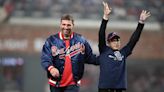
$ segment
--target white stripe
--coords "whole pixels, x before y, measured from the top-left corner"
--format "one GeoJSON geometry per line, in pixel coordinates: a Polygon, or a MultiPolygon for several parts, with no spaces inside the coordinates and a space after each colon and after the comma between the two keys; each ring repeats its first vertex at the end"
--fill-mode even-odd
{"type": "Polygon", "coordinates": [[[62,35],[61,31],[60,33],[59,31],[59,38],[63,40],[62,35]]]}
{"type": "Polygon", "coordinates": [[[80,85],[81,84],[81,80],[80,80],[76,83],[80,85]]]}
{"type": "Polygon", "coordinates": [[[71,38],[73,38],[73,32],[71,35],[71,38]]]}
{"type": "Polygon", "coordinates": [[[49,82],[55,84],[56,86],[56,81],[54,81],[50,79],[49,78],[49,82]]]}

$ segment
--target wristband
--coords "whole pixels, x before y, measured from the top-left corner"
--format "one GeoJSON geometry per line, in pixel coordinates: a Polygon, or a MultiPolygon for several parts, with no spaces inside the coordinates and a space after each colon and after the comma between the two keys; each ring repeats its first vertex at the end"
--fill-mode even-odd
{"type": "Polygon", "coordinates": [[[144,22],[144,20],[138,20],[140,21],[138,22],[143,24],[144,22]]]}
{"type": "Polygon", "coordinates": [[[48,71],[51,71],[52,68],[55,68],[53,66],[49,66],[48,69],[48,71]]]}

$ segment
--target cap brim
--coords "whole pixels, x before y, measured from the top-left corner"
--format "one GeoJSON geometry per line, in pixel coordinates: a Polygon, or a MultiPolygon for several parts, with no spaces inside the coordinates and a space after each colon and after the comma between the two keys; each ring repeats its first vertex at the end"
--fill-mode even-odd
{"type": "Polygon", "coordinates": [[[121,38],[117,35],[115,35],[111,37],[110,40],[113,39],[119,39],[121,38]]]}

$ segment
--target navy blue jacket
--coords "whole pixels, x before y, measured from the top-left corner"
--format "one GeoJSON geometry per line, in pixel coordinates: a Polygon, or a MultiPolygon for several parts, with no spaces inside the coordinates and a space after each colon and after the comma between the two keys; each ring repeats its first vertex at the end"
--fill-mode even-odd
{"type": "Polygon", "coordinates": [[[118,51],[116,51],[112,50],[109,46],[106,45],[105,36],[106,38],[105,34],[106,26],[108,21],[106,20],[102,20],[102,21],[99,32],[99,47],[100,57],[99,55],[100,69],[99,86],[99,88],[105,88],[122,89],[126,89],[127,87],[127,78],[126,65],[126,61],[127,57],[131,54],[133,49],[140,37],[140,35],[144,26],[144,24],[138,23],[138,25],[135,32],[132,35],[129,41],[123,48],[118,51]],[[118,60],[117,55],[119,55],[119,59],[118,60]]]}
{"type": "Polygon", "coordinates": [[[42,51],[41,60],[41,64],[46,71],[47,71],[48,77],[50,79],[52,79],[48,81],[51,82],[50,84],[58,82],[59,83],[61,79],[62,74],[64,69],[65,58],[66,52],[67,54],[69,53],[71,57],[72,65],[73,77],[75,81],[77,81],[81,79],[83,75],[84,69],[84,63],[91,64],[97,64],[96,59],[96,54],[95,56],[92,52],[92,50],[89,44],[84,37],[79,34],[75,33],[71,34],[70,45],[69,49],[66,49],[65,43],[62,37],[62,36],[61,32],[58,33],[54,35],[51,35],[46,41],[43,47],[42,51]],[[53,66],[59,70],[60,76],[59,78],[55,78],[49,73],[48,68],[49,66],[53,66]],[[85,53],[83,53],[80,51],[80,47],[81,45],[85,46],[85,53]],[[53,53],[55,49],[56,49],[56,54],[53,53]]]}

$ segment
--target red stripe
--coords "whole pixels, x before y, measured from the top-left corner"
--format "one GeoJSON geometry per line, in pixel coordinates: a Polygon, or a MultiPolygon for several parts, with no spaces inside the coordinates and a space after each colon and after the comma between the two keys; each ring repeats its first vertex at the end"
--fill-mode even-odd
{"type": "Polygon", "coordinates": [[[54,86],[56,85],[50,82],[47,83],[50,84],[48,85],[54,86]]]}
{"type": "Polygon", "coordinates": [[[79,53],[80,53],[80,49],[77,50],[70,53],[70,55],[71,57],[79,53]]]}

